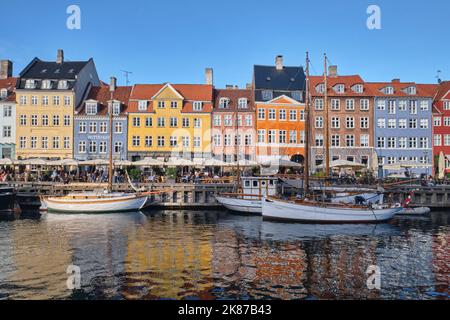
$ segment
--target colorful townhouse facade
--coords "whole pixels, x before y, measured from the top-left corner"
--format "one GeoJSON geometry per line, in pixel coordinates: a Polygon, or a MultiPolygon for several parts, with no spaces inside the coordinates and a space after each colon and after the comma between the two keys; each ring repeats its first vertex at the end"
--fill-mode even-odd
{"type": "Polygon", "coordinates": [[[16,127],[16,99],[15,94],[16,78],[12,77],[12,73],[13,65],[11,61],[7,60],[2,60],[0,63],[0,133],[0,159],[6,158],[11,159],[15,159],[16,127]]]}
{"type": "Polygon", "coordinates": [[[311,76],[310,88],[312,100],[310,116],[311,126],[311,166],[312,172],[318,171],[318,167],[324,164],[325,155],[326,131],[328,125],[330,153],[330,161],[343,160],[364,164],[367,168],[371,168],[372,162],[377,160],[373,156],[374,144],[373,97],[370,90],[359,75],[337,75],[337,66],[330,66],[327,81],[327,89],[325,89],[325,76],[311,76]],[[325,106],[328,106],[328,123],[326,113],[325,106]],[[325,103],[325,90],[327,90],[327,103],[325,103]]]}
{"type": "Polygon", "coordinates": [[[409,169],[410,173],[418,176],[422,174],[432,174],[433,149],[432,130],[432,106],[436,87],[432,85],[424,85],[413,83],[405,83],[395,79],[391,82],[383,83],[367,83],[375,97],[374,101],[375,129],[375,147],[379,164],[379,176],[386,177],[391,174],[403,174],[406,169],[386,169],[384,166],[404,161],[417,162],[422,166],[409,169]]]}
{"type": "Polygon", "coordinates": [[[212,132],[211,136],[212,142],[212,153],[214,158],[227,162],[231,162],[244,159],[254,161],[256,157],[255,138],[255,111],[251,89],[239,89],[233,86],[223,89],[214,89],[214,107],[212,115],[212,132]]]}
{"type": "Polygon", "coordinates": [[[257,138],[256,149],[257,160],[263,162],[276,160],[283,158],[300,162],[304,161],[305,135],[305,98],[306,76],[302,67],[292,66],[284,66],[282,56],[277,56],[275,62],[275,66],[266,66],[258,65],[254,66],[253,83],[253,90],[256,113],[256,130],[257,138]]]}
{"type": "Polygon", "coordinates": [[[190,159],[201,158],[211,158],[212,154],[211,141],[211,118],[213,106],[213,86],[209,84],[138,84],[133,87],[129,103],[128,114],[128,158],[133,161],[149,157],[158,158],[181,157],[190,159]]]}
{"type": "Polygon", "coordinates": [[[90,86],[99,86],[100,83],[93,60],[83,61],[65,61],[63,51],[59,49],[56,61],[43,61],[37,58],[33,59],[20,74],[16,87],[16,156],[20,159],[34,158],[55,159],[73,158],[73,152],[74,114],[75,108],[81,104],[88,92],[90,86]]]}
{"type": "Polygon", "coordinates": [[[444,154],[446,173],[450,173],[450,81],[444,81],[439,84],[436,95],[435,95],[433,111],[433,151],[435,172],[439,172],[437,170],[440,154],[444,154]]]}
{"type": "Polygon", "coordinates": [[[127,110],[132,88],[131,86],[116,86],[116,78],[112,78],[109,86],[102,86],[92,87],[87,98],[75,112],[74,139],[74,158],[78,160],[109,159],[110,149],[110,131],[111,127],[110,118],[110,114],[112,111],[112,154],[114,160],[127,160],[127,133],[128,121],[127,110]]]}

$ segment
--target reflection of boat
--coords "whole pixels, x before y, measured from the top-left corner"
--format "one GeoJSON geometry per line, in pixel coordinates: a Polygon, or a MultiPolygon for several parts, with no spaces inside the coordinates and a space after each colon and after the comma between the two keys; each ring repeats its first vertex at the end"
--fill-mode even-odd
{"type": "Polygon", "coordinates": [[[146,207],[148,203],[148,195],[146,194],[109,193],[100,194],[96,193],[89,194],[85,193],[83,194],[74,194],[63,197],[51,197],[44,199],[44,200],[49,212],[63,212],[70,213],[68,212],[93,213],[119,212],[132,211],[137,211],[146,207]]]}
{"type": "Polygon", "coordinates": [[[431,209],[428,207],[418,207],[414,208],[408,207],[407,208],[403,208],[397,215],[413,216],[418,215],[425,215],[431,212],[431,209]]]}
{"type": "Polygon", "coordinates": [[[400,207],[391,207],[378,205],[374,206],[362,206],[344,205],[304,201],[288,201],[273,199],[264,199],[262,203],[262,213],[265,220],[279,220],[290,221],[307,222],[336,223],[381,222],[389,220],[397,213],[403,209],[400,207]]]}
{"type": "Polygon", "coordinates": [[[215,197],[218,202],[228,209],[236,212],[256,214],[260,215],[262,213],[261,202],[262,197],[267,196],[274,196],[277,191],[277,182],[278,178],[272,177],[242,177],[241,179],[242,187],[242,193],[235,193],[223,194],[215,197]]]}
{"type": "Polygon", "coordinates": [[[5,219],[14,219],[15,215],[16,209],[15,201],[16,195],[13,188],[0,188],[0,218],[5,219]]]}

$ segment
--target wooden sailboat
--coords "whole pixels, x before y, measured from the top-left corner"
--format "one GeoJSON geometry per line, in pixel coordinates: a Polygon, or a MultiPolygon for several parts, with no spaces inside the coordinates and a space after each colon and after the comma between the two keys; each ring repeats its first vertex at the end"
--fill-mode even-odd
{"type": "MultiPolygon", "coordinates": [[[[278,220],[298,222],[339,223],[351,223],[382,222],[390,219],[403,208],[399,205],[392,206],[380,204],[356,205],[344,203],[322,202],[308,200],[309,188],[309,174],[310,120],[310,108],[311,104],[309,84],[309,57],[307,52],[306,67],[306,95],[305,114],[308,132],[306,136],[305,156],[306,162],[304,174],[304,196],[302,200],[283,200],[269,197],[262,200],[262,214],[264,219],[269,220],[278,220]]],[[[328,177],[330,173],[330,159],[328,122],[327,71],[327,59],[325,54],[325,65],[324,76],[325,90],[324,94],[325,120],[325,148],[326,176],[328,177]]]]}
{"type": "Polygon", "coordinates": [[[112,102],[114,99],[114,92],[116,88],[116,78],[111,78],[110,90],[111,96],[111,101],[109,107],[109,173],[108,188],[106,191],[98,193],[94,192],[90,193],[70,194],[66,196],[56,197],[50,197],[43,200],[49,212],[76,213],[107,213],[116,212],[137,211],[142,209],[148,205],[149,197],[149,193],[124,193],[112,191],[113,183],[113,158],[112,154],[113,142],[113,107],[112,102]]]}

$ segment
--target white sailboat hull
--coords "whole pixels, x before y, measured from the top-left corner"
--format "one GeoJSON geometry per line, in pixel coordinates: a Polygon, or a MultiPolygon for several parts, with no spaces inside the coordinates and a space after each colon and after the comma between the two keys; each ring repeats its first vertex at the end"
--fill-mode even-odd
{"type": "Polygon", "coordinates": [[[230,197],[226,197],[216,196],[216,200],[222,205],[228,209],[232,211],[244,213],[255,214],[261,214],[262,212],[261,204],[261,200],[251,199],[246,199],[230,197]]]}
{"type": "Polygon", "coordinates": [[[262,202],[262,214],[264,219],[271,220],[280,220],[289,221],[308,222],[331,223],[368,223],[381,222],[389,220],[397,213],[403,209],[401,208],[372,209],[360,208],[346,208],[329,206],[327,207],[322,207],[315,205],[300,204],[291,202],[264,199],[262,202]]]}
{"type": "Polygon", "coordinates": [[[74,213],[101,213],[118,212],[135,211],[143,209],[146,205],[148,201],[148,196],[129,195],[125,194],[120,196],[109,196],[94,198],[89,198],[81,199],[83,198],[60,197],[48,198],[44,200],[49,212],[74,213]]]}

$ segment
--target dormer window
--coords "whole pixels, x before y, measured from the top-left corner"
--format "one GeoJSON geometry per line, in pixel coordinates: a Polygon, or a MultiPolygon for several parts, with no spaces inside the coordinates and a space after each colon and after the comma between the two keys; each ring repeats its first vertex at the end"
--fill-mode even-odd
{"type": "Polygon", "coordinates": [[[28,79],[27,81],[26,79],[25,88],[26,89],[35,89],[36,85],[36,81],[32,79],[28,79]]]}
{"type": "Polygon", "coordinates": [[[114,101],[113,104],[113,115],[117,116],[118,115],[120,114],[121,110],[121,103],[118,101],[114,101]]]}
{"type": "Polygon", "coordinates": [[[238,103],[238,108],[241,109],[247,109],[248,102],[247,98],[239,98],[238,103]]]}
{"type": "Polygon", "coordinates": [[[228,108],[229,106],[229,100],[230,102],[229,98],[220,98],[219,103],[219,108],[224,109],[228,108]]]}
{"type": "Polygon", "coordinates": [[[273,92],[270,90],[263,90],[262,93],[262,99],[265,101],[272,100],[273,98],[273,92]]]}
{"type": "Polygon", "coordinates": [[[415,86],[411,86],[407,88],[407,94],[411,95],[415,95],[417,91],[415,86]]]}
{"type": "Polygon", "coordinates": [[[361,84],[356,84],[358,85],[354,85],[352,88],[355,93],[363,93],[364,89],[363,85],[361,84]]]}
{"type": "Polygon", "coordinates": [[[384,89],[384,93],[387,94],[391,95],[394,94],[394,88],[390,86],[389,86],[384,89]]]}
{"type": "Polygon", "coordinates": [[[60,80],[58,83],[58,89],[62,89],[63,90],[68,89],[68,82],[65,80],[60,80]]]}
{"type": "Polygon", "coordinates": [[[95,102],[90,102],[86,103],[86,114],[89,115],[96,115],[97,113],[97,103],[95,102]]]}
{"type": "Polygon", "coordinates": [[[8,94],[8,90],[6,89],[1,89],[0,92],[0,98],[3,99],[7,98],[8,94]]]}
{"type": "Polygon", "coordinates": [[[342,84],[337,84],[334,88],[335,92],[340,93],[344,93],[345,91],[345,86],[342,84]]]}
{"type": "Polygon", "coordinates": [[[292,98],[297,101],[301,102],[302,100],[302,91],[300,91],[296,90],[298,91],[293,91],[292,94],[292,98]]]}
{"type": "Polygon", "coordinates": [[[146,100],[140,100],[138,103],[138,110],[141,111],[147,111],[148,104],[146,100]]]}
{"type": "Polygon", "coordinates": [[[41,88],[44,89],[51,89],[52,85],[51,87],[52,83],[51,80],[44,80],[43,79],[41,88]]]}
{"type": "Polygon", "coordinates": [[[194,101],[193,104],[193,110],[196,111],[202,111],[203,105],[204,104],[200,101],[194,101]]]}
{"type": "Polygon", "coordinates": [[[316,86],[316,90],[317,92],[322,94],[325,93],[325,86],[322,82],[322,84],[320,84],[316,86]]]}

